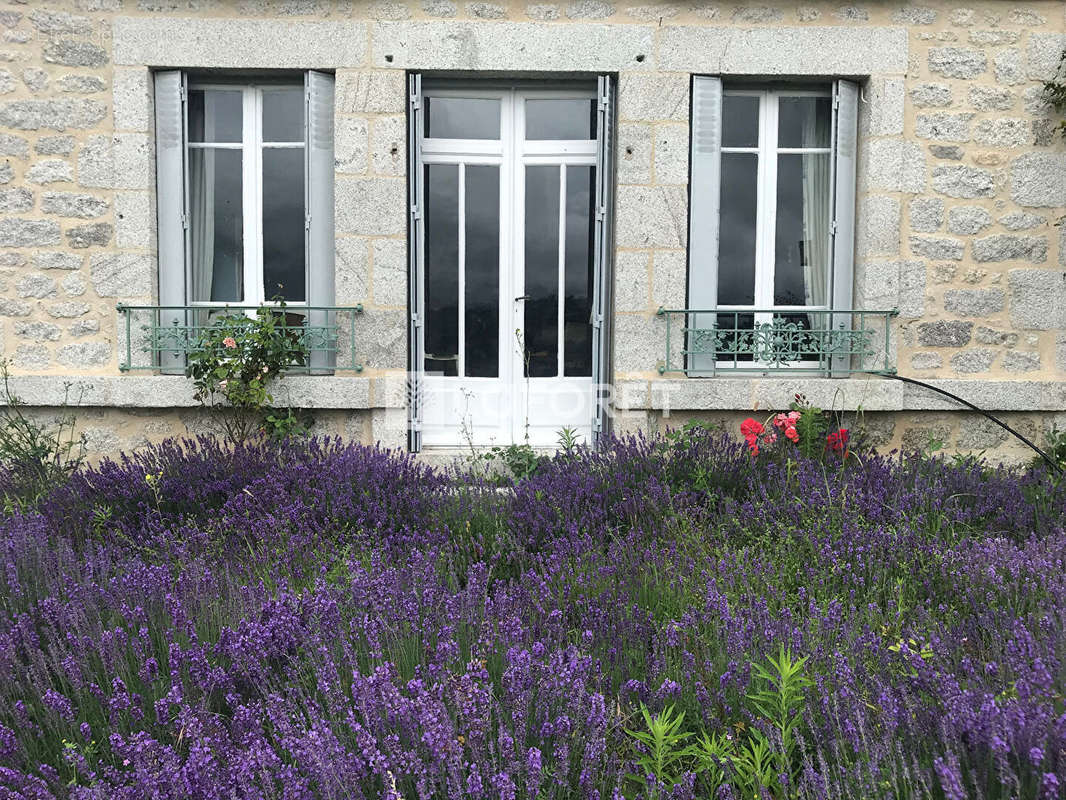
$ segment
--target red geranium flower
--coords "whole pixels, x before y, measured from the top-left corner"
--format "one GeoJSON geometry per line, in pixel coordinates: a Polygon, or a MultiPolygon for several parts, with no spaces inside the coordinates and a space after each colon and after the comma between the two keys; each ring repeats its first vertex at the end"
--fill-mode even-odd
{"type": "Polygon", "coordinates": [[[827,437],[827,448],[835,452],[841,452],[846,449],[849,439],[849,430],[841,427],[838,431],[830,432],[827,437]]]}

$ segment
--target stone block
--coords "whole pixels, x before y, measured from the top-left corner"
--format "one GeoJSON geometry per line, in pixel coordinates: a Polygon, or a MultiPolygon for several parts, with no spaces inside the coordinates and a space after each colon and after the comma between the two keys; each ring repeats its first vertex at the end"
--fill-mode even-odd
{"type": "Polygon", "coordinates": [[[686,304],[687,270],[687,255],[685,251],[677,250],[673,251],[654,251],[652,262],[652,308],[684,308],[686,304]]]}
{"type": "Polygon", "coordinates": [[[999,224],[1009,230],[1013,231],[1028,230],[1042,226],[1047,223],[1047,219],[1039,215],[1023,212],[1012,212],[1005,215],[998,220],[999,224]]]}
{"type": "Polygon", "coordinates": [[[553,21],[559,19],[560,13],[558,6],[554,4],[530,4],[526,6],[525,15],[531,19],[539,21],[553,21]]]}
{"type": "Polygon", "coordinates": [[[1030,207],[1052,208],[1066,206],[1066,153],[1043,153],[1038,152],[1024,154],[1015,158],[1010,167],[1011,199],[1020,206],[1030,207]]]}
{"type": "Polygon", "coordinates": [[[1006,372],[1021,373],[1040,370],[1042,366],[1039,352],[1013,350],[1006,353],[1003,358],[1002,365],[1006,372]]]}
{"type": "Polygon", "coordinates": [[[338,173],[344,173],[365,174],[368,166],[368,144],[369,138],[367,121],[363,118],[349,117],[341,117],[336,120],[335,133],[335,168],[338,173]]]}
{"type": "Polygon", "coordinates": [[[894,11],[892,17],[893,22],[909,25],[932,25],[937,19],[937,12],[934,8],[910,5],[906,5],[899,8],[894,11]]]}
{"type": "Polygon", "coordinates": [[[80,320],[71,324],[68,328],[68,333],[75,338],[80,338],[98,333],[100,329],[99,321],[95,320],[80,320]]]}
{"type": "Polygon", "coordinates": [[[614,308],[616,312],[647,312],[649,306],[650,256],[647,251],[622,251],[616,254],[614,265],[614,308]]]}
{"type": "Polygon", "coordinates": [[[1016,31],[1002,30],[977,30],[969,32],[968,39],[970,43],[979,47],[996,47],[1014,44],[1017,42],[1020,34],[1016,31]]]}
{"type": "Polygon", "coordinates": [[[1003,51],[996,55],[993,62],[993,70],[997,82],[1007,86],[1017,85],[1026,82],[1022,61],[1021,52],[1014,47],[1003,51]]]}
{"type": "Polygon", "coordinates": [[[38,269],[49,270],[78,270],[82,264],[82,257],[76,254],[60,251],[35,251],[32,256],[33,266],[38,269]]]}
{"type": "Polygon", "coordinates": [[[407,365],[407,339],[408,335],[407,314],[405,309],[369,309],[365,313],[356,317],[356,354],[365,356],[363,363],[368,367],[374,369],[404,369],[407,365]]]}
{"type": "Polygon", "coordinates": [[[29,144],[26,139],[6,133],[0,132],[0,156],[22,158],[26,158],[29,153],[29,144]]]}
{"type": "Polygon", "coordinates": [[[54,245],[60,243],[60,228],[57,222],[49,220],[33,220],[9,217],[0,220],[0,247],[34,247],[54,245]]]}
{"type": "Polygon", "coordinates": [[[97,294],[102,297],[144,297],[150,295],[152,288],[154,261],[150,256],[130,253],[102,253],[94,255],[90,258],[90,279],[97,294]]]}
{"type": "Polygon", "coordinates": [[[863,132],[868,135],[902,135],[904,126],[904,111],[905,99],[904,82],[903,78],[889,77],[880,78],[876,77],[870,80],[869,85],[870,92],[868,113],[864,114],[860,113],[860,122],[863,126],[863,132]]]}
{"type": "Polygon", "coordinates": [[[22,300],[17,300],[0,296],[0,316],[11,317],[25,317],[31,314],[33,307],[29,302],[22,300]]]}
{"type": "Polygon", "coordinates": [[[618,92],[619,114],[620,120],[655,122],[668,120],[687,121],[689,109],[689,76],[676,74],[657,74],[622,73],[618,92]]]}
{"type": "Polygon", "coordinates": [[[50,40],[42,49],[43,58],[45,62],[74,67],[90,67],[97,68],[105,66],[108,62],[108,56],[106,50],[91,42],[70,39],[50,40]]]}
{"type": "Polygon", "coordinates": [[[57,361],[62,365],[73,368],[83,369],[107,364],[111,359],[111,345],[105,342],[78,342],[68,344],[58,348],[56,355],[57,361]]]}
{"type": "Polygon", "coordinates": [[[340,305],[352,305],[360,303],[367,303],[370,283],[369,245],[368,240],[356,236],[336,239],[335,268],[335,288],[336,302],[340,305]]]}
{"type": "Polygon", "coordinates": [[[55,135],[51,136],[40,137],[37,141],[34,148],[35,152],[42,155],[63,156],[68,156],[73,152],[75,144],[75,138],[70,135],[55,135]]]}
{"type": "Polygon", "coordinates": [[[932,182],[934,190],[950,197],[964,199],[972,199],[982,197],[991,197],[995,195],[995,181],[993,175],[989,170],[961,165],[946,165],[934,167],[932,174],[932,182]]]}
{"type": "Polygon", "coordinates": [[[943,366],[943,359],[939,352],[918,352],[911,355],[911,368],[915,370],[927,370],[938,369],[943,366]]]}
{"type": "Polygon", "coordinates": [[[61,283],[61,287],[64,293],[69,297],[78,297],[84,295],[88,288],[86,282],[79,272],[74,272],[67,275],[61,283]]]}
{"type": "Polygon", "coordinates": [[[981,344],[986,344],[1012,348],[1016,346],[1019,339],[1019,334],[1007,331],[1001,331],[982,326],[978,326],[975,331],[974,336],[975,341],[981,344]]]}
{"type": "Polygon", "coordinates": [[[57,293],[56,281],[49,276],[39,273],[30,273],[20,278],[16,287],[17,297],[42,299],[53,295],[57,293]]]}
{"type": "Polygon", "coordinates": [[[1032,30],[1027,39],[1025,54],[1026,74],[1029,79],[1040,81],[1050,81],[1055,77],[1060,66],[1063,51],[1066,50],[1066,34],[1045,32],[1032,30]]]}
{"type": "Polygon", "coordinates": [[[602,2],[602,0],[578,0],[569,4],[566,10],[566,16],[571,19],[605,19],[611,17],[614,13],[615,9],[613,4],[608,2],[602,2]]]}
{"type": "Polygon", "coordinates": [[[49,305],[46,310],[49,316],[59,319],[80,317],[90,312],[90,307],[86,304],[81,302],[65,301],[49,305]]]}
{"type": "Polygon", "coordinates": [[[108,212],[109,205],[107,201],[92,195],[68,192],[44,192],[41,196],[41,212],[48,214],[70,218],[90,219],[99,217],[108,212]]]}
{"type": "Polygon", "coordinates": [[[142,67],[122,68],[115,68],[112,83],[112,94],[115,130],[126,131],[149,132],[152,124],[150,117],[152,106],[151,90],[148,70],[142,67]]]}
{"type": "Polygon", "coordinates": [[[998,447],[1005,442],[1009,434],[1001,427],[990,420],[979,418],[965,424],[960,425],[955,445],[959,450],[985,450],[998,447]]]}
{"type": "MultiPolygon", "coordinates": [[[[119,133],[114,136],[113,143],[114,173],[114,188],[148,190],[154,188],[153,168],[154,164],[154,149],[147,136],[139,133],[119,133]]],[[[79,180],[81,175],[79,160],[79,180]]]]}
{"type": "Polygon", "coordinates": [[[901,213],[900,202],[897,198],[883,195],[868,195],[860,199],[857,224],[857,251],[860,257],[883,255],[899,255],[901,213]]]}
{"type": "Polygon", "coordinates": [[[878,310],[895,308],[899,301],[899,286],[901,261],[861,261],[857,266],[856,287],[858,291],[860,303],[863,308],[878,310]]]}
{"type": "Polygon", "coordinates": [[[36,9],[28,14],[28,19],[36,30],[41,33],[50,36],[61,34],[73,34],[84,35],[92,32],[92,23],[87,17],[74,15],[67,12],[54,11],[43,9],[36,9]]]}
{"type": "Polygon", "coordinates": [[[947,107],[952,104],[953,98],[951,85],[942,83],[924,83],[914,86],[909,92],[912,104],[918,108],[935,107],[947,107]]]}
{"type": "Polygon", "coordinates": [[[16,348],[12,362],[13,366],[20,370],[30,371],[46,369],[50,363],[50,356],[47,346],[38,344],[20,345],[16,348]]]}
{"type": "Polygon", "coordinates": [[[681,9],[676,5],[654,4],[650,5],[633,6],[625,8],[625,13],[629,16],[641,22],[658,22],[675,18],[680,13],[681,9]]]}
{"type": "Polygon", "coordinates": [[[778,23],[782,21],[783,17],[783,11],[779,8],[767,6],[757,6],[739,5],[734,8],[732,18],[734,22],[753,23],[778,23]]]}
{"type": "Polygon", "coordinates": [[[684,185],[688,183],[689,161],[689,126],[685,124],[660,124],[655,126],[654,165],[656,183],[660,185],[684,185]]]}
{"type": "Polygon", "coordinates": [[[928,114],[919,114],[916,119],[915,136],[922,139],[952,142],[970,142],[970,123],[974,116],[974,113],[955,113],[937,112],[928,114]]]}
{"type": "Polygon", "coordinates": [[[992,120],[983,120],[978,123],[974,131],[974,141],[981,145],[997,148],[1007,148],[1025,146],[1031,143],[1031,129],[1030,120],[1017,118],[999,118],[992,120]]]}
{"type": "Polygon", "coordinates": [[[372,178],[341,177],[337,178],[335,186],[336,202],[336,232],[366,235],[398,235],[406,232],[406,184],[403,179],[378,177],[372,178]]]}
{"type": "Polygon", "coordinates": [[[113,229],[111,225],[106,223],[93,223],[79,226],[68,229],[65,234],[71,248],[76,249],[83,249],[95,246],[105,247],[109,245],[113,234],[113,229]]]}
{"type": "Polygon", "coordinates": [[[472,2],[466,4],[467,13],[472,17],[480,19],[505,19],[507,16],[507,9],[503,6],[495,3],[481,2],[472,2]]]}
{"type": "Polygon", "coordinates": [[[399,115],[376,117],[371,121],[370,144],[371,166],[373,172],[378,175],[406,176],[406,158],[407,130],[406,117],[399,115]]]}
{"type": "Polygon", "coordinates": [[[303,20],[247,19],[178,16],[158,17],[117,16],[112,23],[112,54],[115,64],[137,66],[147,64],[160,67],[196,68],[280,69],[338,69],[362,66],[366,60],[367,25],[348,20],[303,20]]]}
{"type": "Polygon", "coordinates": [[[614,355],[615,369],[617,373],[644,373],[653,372],[665,356],[665,324],[661,318],[651,318],[642,314],[619,314],[614,317],[614,355]]]}
{"type": "Polygon", "coordinates": [[[406,86],[404,72],[395,70],[339,70],[337,74],[336,99],[336,109],[339,114],[359,114],[404,113],[406,102],[406,86]]]}
{"type": "Polygon", "coordinates": [[[979,263],[990,262],[999,262],[1013,260],[1022,260],[1040,264],[1047,260],[1048,248],[1047,238],[1043,236],[1025,236],[1002,234],[975,240],[972,246],[973,259],[979,263]]]}
{"type": "Polygon", "coordinates": [[[451,18],[456,16],[457,11],[456,4],[450,0],[423,0],[422,6],[424,13],[428,16],[440,18],[451,18]]]}
{"type": "Polygon", "coordinates": [[[989,371],[997,355],[994,350],[982,348],[973,348],[961,351],[952,356],[950,363],[952,368],[955,372],[968,374],[989,371]]]}
{"type": "Polygon", "coordinates": [[[959,47],[934,47],[929,49],[928,58],[928,67],[930,72],[949,78],[960,79],[972,79],[986,71],[988,65],[985,53],[978,49],[959,47]]]}
{"type": "Polygon", "coordinates": [[[962,347],[970,342],[974,326],[973,322],[953,321],[936,321],[918,324],[918,344],[927,347],[962,347]]]}
{"type": "Polygon", "coordinates": [[[1051,330],[1066,328],[1066,281],[1060,270],[1026,269],[1008,270],[1008,284],[1010,295],[1010,313],[1012,327],[1018,330],[1051,330]]]}
{"type": "Polygon", "coordinates": [[[63,92],[77,94],[93,94],[105,91],[108,87],[104,80],[98,76],[92,75],[69,74],[62,77],[56,84],[59,90],[63,92]]]}
{"type": "Polygon", "coordinates": [[[95,135],[88,138],[80,150],[77,159],[79,185],[88,188],[113,188],[115,183],[115,171],[113,139],[105,135],[95,135]]]}
{"type": "Polygon", "coordinates": [[[651,187],[619,186],[617,192],[617,217],[616,234],[618,247],[635,249],[654,248],[677,249],[685,247],[687,236],[687,193],[683,187],[651,187]]]}
{"type": "Polygon", "coordinates": [[[969,104],[978,111],[1008,110],[1015,104],[1015,93],[1008,89],[989,86],[975,86],[970,88],[969,95],[969,104]]]}
{"type": "Polygon", "coordinates": [[[961,317],[983,317],[1000,312],[1004,309],[1005,301],[1005,292],[997,287],[987,289],[957,289],[945,291],[944,300],[944,309],[961,317]]]}
{"type": "Polygon", "coordinates": [[[14,332],[15,336],[39,343],[51,341],[57,341],[61,338],[62,332],[59,326],[54,324],[40,321],[32,322],[16,322],[14,325],[14,332]]]}
{"type": "Polygon", "coordinates": [[[944,237],[922,236],[911,235],[909,239],[910,252],[932,260],[959,260],[963,259],[964,245],[960,240],[944,237]]]}
{"type": "Polygon", "coordinates": [[[973,235],[983,230],[992,224],[991,214],[988,210],[978,206],[960,206],[950,209],[948,216],[948,230],[952,233],[958,235],[973,235]]]}
{"type": "Polygon", "coordinates": [[[34,202],[34,194],[30,190],[20,187],[0,190],[0,213],[12,214],[13,213],[26,213],[32,209],[34,202]]]}
{"type": "Polygon", "coordinates": [[[944,221],[944,201],[939,198],[923,198],[912,199],[908,205],[909,221],[911,230],[917,232],[934,232],[940,229],[944,221]]]}
{"type": "Polygon", "coordinates": [[[934,145],[929,146],[930,153],[937,158],[959,161],[963,158],[964,152],[962,148],[956,145],[934,145]]]}
{"type": "Polygon", "coordinates": [[[69,162],[58,159],[44,159],[34,163],[25,174],[25,178],[28,182],[42,185],[59,182],[69,182],[73,180],[73,172],[69,162]]]}
{"type": "Polygon", "coordinates": [[[651,184],[651,168],[653,144],[653,128],[650,124],[638,123],[621,123],[618,127],[618,143],[616,169],[616,176],[618,184],[651,184]]]}
{"type": "Polygon", "coordinates": [[[926,183],[926,166],[925,159],[921,146],[916,143],[903,140],[887,139],[874,139],[868,143],[868,181],[871,189],[917,193],[924,191],[926,183]]]}
{"type": "Polygon", "coordinates": [[[737,75],[883,75],[904,74],[907,70],[908,41],[906,29],[898,26],[785,26],[779,25],[745,28],[725,26],[676,26],[662,27],[659,34],[659,68],[668,71],[737,75]]]}
{"type": "Polygon", "coordinates": [[[119,191],[114,194],[115,226],[116,246],[126,249],[148,249],[155,245],[155,221],[152,210],[152,199],[150,193],[135,191],[119,191]]]}
{"type": "Polygon", "coordinates": [[[372,246],[373,302],[378,306],[406,307],[408,300],[407,294],[408,286],[408,255],[406,243],[403,239],[373,239],[372,246]]]}
{"type": "MultiPolygon", "coordinates": [[[[22,81],[29,90],[34,93],[40,93],[48,86],[49,76],[46,70],[36,67],[28,67],[22,71],[22,81]]],[[[15,90],[15,83],[12,74],[5,70],[0,72],[0,93],[8,93],[15,90]]]]}
{"type": "Polygon", "coordinates": [[[900,286],[898,308],[900,317],[914,319],[922,317],[925,311],[925,293],[927,281],[927,270],[925,262],[919,261],[901,261],[900,266],[900,286]]]}

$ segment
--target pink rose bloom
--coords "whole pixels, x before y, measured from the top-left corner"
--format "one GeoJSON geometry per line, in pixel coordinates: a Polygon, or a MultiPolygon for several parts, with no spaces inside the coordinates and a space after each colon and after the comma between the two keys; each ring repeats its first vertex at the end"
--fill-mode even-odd
{"type": "Polygon", "coordinates": [[[223,346],[229,349],[233,349],[237,347],[235,340],[231,337],[225,337],[222,341],[223,346]]]}

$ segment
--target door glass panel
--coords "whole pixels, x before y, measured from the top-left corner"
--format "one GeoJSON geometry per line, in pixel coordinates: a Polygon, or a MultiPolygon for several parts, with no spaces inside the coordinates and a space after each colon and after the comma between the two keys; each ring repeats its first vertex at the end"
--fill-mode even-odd
{"type": "Polygon", "coordinates": [[[596,121],[597,117],[596,100],[588,98],[558,98],[554,99],[530,99],[525,101],[526,140],[589,140],[596,138],[596,121]]]}
{"type": "Polygon", "coordinates": [[[759,136],[759,96],[724,94],[723,99],[722,124],[722,147],[757,147],[759,136]]]}
{"type": "Polygon", "coordinates": [[[591,311],[593,271],[592,266],[594,226],[594,166],[569,166],[566,170],[565,265],[564,335],[564,376],[592,376],[592,334],[590,316],[591,311]]]}
{"type": "Polygon", "coordinates": [[[263,142],[302,142],[304,138],[304,93],[302,88],[293,87],[291,88],[269,88],[263,90],[263,142]]]}
{"type": "Polygon", "coordinates": [[[712,338],[705,338],[698,348],[701,352],[714,351],[716,362],[750,362],[754,360],[753,352],[756,348],[754,337],[754,314],[742,312],[726,312],[716,315],[716,327],[712,338]]]}
{"type": "Polygon", "coordinates": [[[306,298],[305,259],[304,160],[304,148],[264,148],[262,152],[263,183],[262,188],[262,226],[264,298],[270,300],[279,295],[291,302],[303,302],[306,298]]]}
{"type": "Polygon", "coordinates": [[[830,147],[830,133],[831,105],[829,97],[792,97],[782,96],[778,102],[779,126],[778,146],[784,148],[830,147]]]}
{"type": "Polygon", "coordinates": [[[424,178],[425,292],[425,371],[432,373],[441,373],[447,376],[457,376],[458,361],[458,165],[426,165],[424,178]]]}
{"type": "Polygon", "coordinates": [[[238,302],[243,300],[242,150],[195,148],[189,150],[189,174],[192,301],[238,302]]]}
{"type": "Polygon", "coordinates": [[[775,248],[774,305],[826,305],[828,297],[829,235],[830,221],[830,157],[828,153],[810,154],[782,154],[778,156],[778,170],[775,248]]]}
{"type": "Polygon", "coordinates": [[[468,165],[465,169],[465,340],[464,366],[466,375],[474,377],[497,377],[499,373],[499,288],[500,266],[499,260],[500,228],[500,170],[498,166],[468,165]]]}
{"type": "Polygon", "coordinates": [[[426,97],[424,102],[425,136],[431,138],[488,139],[500,139],[500,100],[491,98],[426,97]]]}
{"type": "Polygon", "coordinates": [[[721,180],[718,297],[719,305],[750,305],[754,303],[756,230],[757,192],[757,155],[745,153],[723,153],[721,160],[721,180]]]}
{"type": "Polygon", "coordinates": [[[238,90],[192,89],[188,90],[188,129],[189,141],[194,142],[238,143],[242,141],[242,131],[243,109],[242,92],[238,90]]]}
{"type": "Polygon", "coordinates": [[[524,342],[527,377],[549,377],[558,375],[558,296],[560,168],[556,166],[530,166],[525,168],[525,234],[524,247],[525,259],[524,342]]]}

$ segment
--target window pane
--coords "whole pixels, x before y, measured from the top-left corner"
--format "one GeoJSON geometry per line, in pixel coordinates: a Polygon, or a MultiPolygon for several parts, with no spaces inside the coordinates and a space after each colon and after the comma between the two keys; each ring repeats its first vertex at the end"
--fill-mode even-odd
{"type": "Polygon", "coordinates": [[[560,168],[556,166],[531,166],[525,168],[525,269],[524,334],[525,356],[528,363],[526,377],[549,377],[558,375],[558,330],[559,195],[560,168]]]}
{"type": "Polygon", "coordinates": [[[723,98],[722,147],[757,147],[759,138],[759,96],[750,96],[725,94],[723,98]]]}
{"type": "Polygon", "coordinates": [[[777,202],[775,248],[774,301],[775,305],[825,305],[828,297],[830,206],[830,155],[826,153],[811,154],[782,154],[778,156],[777,202]]]}
{"type": "Polygon", "coordinates": [[[564,376],[590,376],[592,372],[592,341],[590,320],[593,270],[592,266],[594,223],[593,204],[595,200],[593,189],[594,166],[581,167],[569,166],[566,171],[565,288],[564,313],[564,376]]]}
{"type": "Polygon", "coordinates": [[[425,207],[424,230],[426,250],[425,255],[425,371],[457,376],[458,353],[458,165],[427,165],[425,169],[424,192],[425,207]]]}
{"type": "Polygon", "coordinates": [[[597,115],[595,99],[530,99],[525,102],[526,140],[588,140],[596,138],[596,119],[597,115]]]}
{"type": "Polygon", "coordinates": [[[466,375],[476,377],[497,377],[499,364],[499,299],[500,167],[467,165],[465,169],[465,339],[464,366],[466,375]]]}
{"type": "Polygon", "coordinates": [[[715,329],[709,337],[708,332],[702,332],[699,339],[692,344],[698,352],[714,351],[716,362],[750,362],[754,360],[753,353],[755,346],[753,331],[754,327],[754,315],[750,313],[727,312],[716,314],[715,329]]]}
{"type": "Polygon", "coordinates": [[[263,142],[302,142],[304,138],[304,93],[302,88],[267,89],[263,90],[263,142]]]}
{"type": "Polygon", "coordinates": [[[207,142],[230,143],[242,141],[243,102],[241,90],[208,90],[190,89],[188,93],[188,114],[189,142],[207,142]]]}
{"type": "Polygon", "coordinates": [[[829,97],[789,97],[781,96],[778,103],[779,113],[779,137],[778,146],[784,148],[813,147],[830,147],[831,102],[829,97]]]}
{"type": "Polygon", "coordinates": [[[262,228],[263,250],[263,273],[265,297],[268,301],[279,294],[287,300],[303,302],[306,298],[305,257],[304,162],[304,148],[278,149],[264,148],[262,154],[263,181],[262,192],[263,223],[262,228]]]}
{"type": "Polygon", "coordinates": [[[723,153],[721,161],[721,180],[718,297],[719,305],[750,305],[754,303],[757,197],[757,172],[758,158],[755,154],[741,153],[723,153]]]}
{"type": "Polygon", "coordinates": [[[238,302],[243,300],[242,152],[238,150],[203,148],[189,150],[189,171],[192,301],[238,302]]]}
{"type": "Polygon", "coordinates": [[[432,138],[500,139],[500,103],[499,99],[483,98],[426,97],[424,105],[425,127],[424,136],[432,138]]]}

